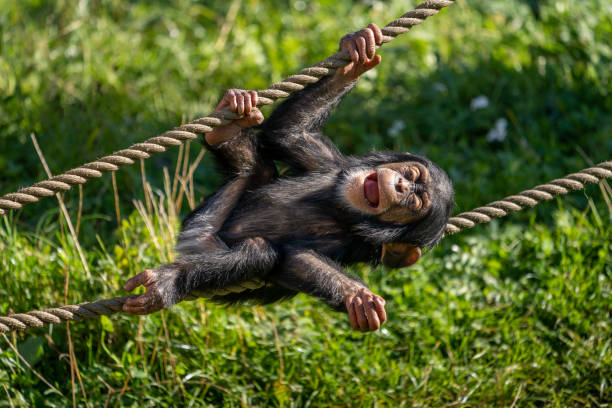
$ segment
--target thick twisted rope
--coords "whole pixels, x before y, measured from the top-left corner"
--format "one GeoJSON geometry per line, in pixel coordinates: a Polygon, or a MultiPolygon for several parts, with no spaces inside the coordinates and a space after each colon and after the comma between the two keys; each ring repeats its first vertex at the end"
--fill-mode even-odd
{"type": "MultiPolygon", "coordinates": [[[[196,139],[198,135],[210,132],[216,127],[226,124],[240,117],[231,111],[218,111],[152,138],[66,172],[17,191],[0,197],[0,215],[4,215],[9,210],[21,209],[25,204],[36,202],[41,198],[51,196],[58,192],[66,191],[77,185],[86,183],[89,179],[101,177],[103,173],[117,171],[121,166],[132,164],[138,159],[145,159],[164,151],[169,147],[179,145],[188,140],[196,139]]],[[[322,77],[333,74],[337,68],[346,66],[351,60],[348,52],[341,50],[328,58],[285,79],[281,82],[272,85],[266,90],[258,91],[258,106],[269,105],[279,98],[285,98],[309,84],[316,82],[322,77]]],[[[455,0],[429,0],[420,4],[414,9],[381,29],[383,36],[382,44],[392,41],[395,37],[408,31],[414,26],[423,22],[427,17],[435,15],[443,8],[453,4],[455,0]]]]}
{"type": "Polygon", "coordinates": [[[585,184],[596,183],[604,179],[612,178],[612,161],[606,161],[597,165],[552,181],[550,182],[488,204],[450,218],[446,227],[445,235],[451,235],[466,229],[470,229],[477,224],[486,223],[490,222],[494,218],[503,217],[509,214],[523,209],[526,207],[532,207],[542,201],[549,200],[555,196],[567,194],[571,191],[585,188],[585,184]]]}
{"type": "MultiPolygon", "coordinates": [[[[551,199],[555,196],[566,194],[571,191],[585,188],[586,184],[599,182],[605,179],[612,178],[612,161],[607,161],[581,171],[502,199],[450,218],[446,228],[446,236],[471,228],[478,224],[490,222],[492,218],[502,217],[527,207],[531,207],[542,201],[551,199]]],[[[56,324],[66,321],[73,321],[85,318],[93,318],[102,315],[110,315],[121,311],[127,297],[114,298],[38,311],[11,315],[6,317],[0,317],[0,333],[37,327],[41,327],[47,324],[56,324]]],[[[191,300],[201,297],[212,297],[216,295],[224,295],[228,293],[238,293],[248,289],[255,289],[264,285],[263,280],[244,282],[240,284],[212,291],[193,292],[186,300],[191,300]]]]}
{"type": "Polygon", "coordinates": [[[16,330],[24,330],[30,328],[42,327],[47,324],[59,324],[66,321],[75,321],[86,318],[95,318],[104,315],[111,315],[120,312],[125,302],[128,297],[116,297],[118,298],[100,300],[93,302],[88,302],[75,305],[70,305],[49,309],[42,311],[33,311],[26,313],[14,314],[4,317],[0,317],[0,333],[5,333],[16,330]]]}
{"type": "MultiPolygon", "coordinates": [[[[111,315],[122,311],[123,305],[127,299],[136,295],[99,300],[92,302],[87,302],[75,305],[70,305],[49,309],[42,311],[34,311],[6,316],[0,316],[0,333],[7,333],[16,330],[25,330],[29,328],[35,328],[42,327],[48,324],[57,324],[68,321],[75,321],[87,318],[95,318],[104,315],[111,315]]],[[[221,296],[231,293],[238,293],[248,290],[256,289],[265,285],[265,282],[261,280],[252,280],[220,289],[204,291],[195,291],[188,296],[183,300],[194,300],[200,297],[205,298],[210,298],[217,295],[221,296]]]]}

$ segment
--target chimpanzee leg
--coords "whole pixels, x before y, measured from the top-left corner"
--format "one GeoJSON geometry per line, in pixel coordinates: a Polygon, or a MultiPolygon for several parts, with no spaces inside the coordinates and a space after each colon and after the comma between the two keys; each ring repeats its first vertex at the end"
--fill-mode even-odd
{"type": "Polygon", "coordinates": [[[207,293],[222,290],[230,292],[237,291],[236,286],[257,279],[263,279],[268,272],[273,268],[277,260],[277,252],[265,239],[257,237],[243,240],[230,247],[216,236],[212,236],[208,239],[215,242],[206,245],[206,250],[198,254],[181,255],[173,264],[177,271],[175,282],[176,301],[193,292],[207,293]]]}
{"type": "Polygon", "coordinates": [[[174,262],[149,270],[144,271],[129,280],[124,287],[129,291],[143,284],[147,289],[146,293],[136,298],[129,299],[124,307],[125,312],[137,314],[145,314],[169,307],[185,299],[191,294],[196,295],[211,294],[215,292],[229,292],[236,291],[238,286],[256,288],[252,281],[264,278],[267,273],[272,270],[277,261],[278,256],[276,250],[264,238],[248,238],[229,247],[215,235],[211,235],[206,241],[205,250],[198,254],[182,255],[174,262]]]}
{"type": "Polygon", "coordinates": [[[200,254],[180,256],[177,261],[183,270],[183,277],[185,289],[217,289],[255,278],[263,278],[268,271],[273,267],[277,259],[277,252],[267,240],[259,237],[246,239],[237,243],[230,248],[218,238],[214,238],[220,244],[216,251],[207,251],[200,254]]]}

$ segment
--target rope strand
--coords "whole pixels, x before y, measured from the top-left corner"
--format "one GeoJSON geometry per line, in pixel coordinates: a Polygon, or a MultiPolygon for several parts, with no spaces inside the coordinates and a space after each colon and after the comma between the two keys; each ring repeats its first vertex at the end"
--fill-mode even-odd
{"type": "Polygon", "coordinates": [[[450,218],[446,227],[445,235],[448,236],[473,227],[478,224],[490,222],[494,218],[504,217],[510,213],[518,211],[528,207],[532,207],[542,201],[549,200],[556,196],[566,194],[574,190],[584,189],[586,184],[595,183],[608,178],[612,178],[612,161],[606,161],[597,165],[549,182],[519,193],[460,214],[450,218]]]}

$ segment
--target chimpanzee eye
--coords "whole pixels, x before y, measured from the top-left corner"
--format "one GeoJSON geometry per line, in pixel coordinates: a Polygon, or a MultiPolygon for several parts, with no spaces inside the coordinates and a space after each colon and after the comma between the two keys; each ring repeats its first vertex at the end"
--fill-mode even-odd
{"type": "Polygon", "coordinates": [[[420,172],[418,168],[413,166],[411,166],[408,171],[407,178],[411,181],[416,182],[417,180],[420,176],[420,172]]]}
{"type": "Polygon", "coordinates": [[[423,205],[428,206],[431,204],[429,194],[427,192],[423,192],[421,196],[422,196],[423,205]]]}
{"type": "Polygon", "coordinates": [[[417,194],[413,194],[413,197],[411,201],[411,207],[415,210],[419,210],[422,206],[422,200],[417,194]]]}

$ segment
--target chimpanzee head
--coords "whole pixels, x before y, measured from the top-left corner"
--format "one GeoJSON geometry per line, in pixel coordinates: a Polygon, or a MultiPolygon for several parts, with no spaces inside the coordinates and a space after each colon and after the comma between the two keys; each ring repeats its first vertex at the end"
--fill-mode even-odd
{"type": "Polygon", "coordinates": [[[358,158],[351,158],[348,167],[341,173],[338,193],[344,205],[353,214],[357,213],[361,215],[359,222],[355,223],[355,230],[371,242],[378,244],[393,242],[408,243],[421,248],[430,248],[436,245],[442,237],[454,205],[454,192],[451,181],[443,170],[433,162],[423,157],[406,153],[384,152],[374,152],[358,158]]]}

